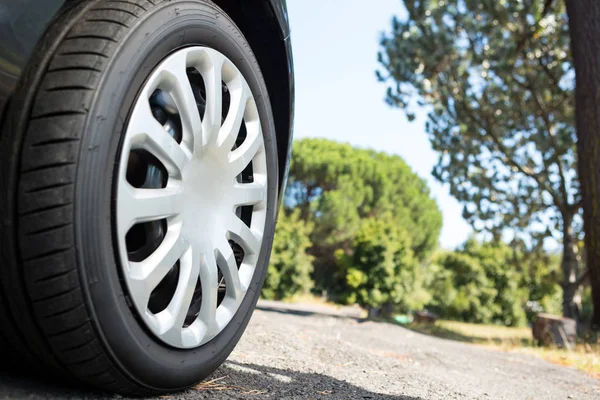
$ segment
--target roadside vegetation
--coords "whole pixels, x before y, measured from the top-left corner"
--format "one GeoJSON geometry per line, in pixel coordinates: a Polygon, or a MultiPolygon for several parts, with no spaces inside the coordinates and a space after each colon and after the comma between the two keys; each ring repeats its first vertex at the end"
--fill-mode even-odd
{"type": "MultiPolygon", "coordinates": [[[[321,139],[304,139],[296,142],[288,188],[275,236],[273,253],[263,294],[264,298],[283,300],[312,293],[338,304],[357,304],[378,314],[406,313],[427,309],[446,319],[459,321],[510,326],[527,326],[539,312],[561,314],[562,298],[560,255],[548,253],[542,250],[525,251],[498,240],[482,241],[474,237],[453,251],[440,250],[437,245],[441,227],[441,214],[426,185],[399,157],[321,139]]],[[[590,291],[582,291],[582,315],[587,318],[591,311],[590,291]]]]}

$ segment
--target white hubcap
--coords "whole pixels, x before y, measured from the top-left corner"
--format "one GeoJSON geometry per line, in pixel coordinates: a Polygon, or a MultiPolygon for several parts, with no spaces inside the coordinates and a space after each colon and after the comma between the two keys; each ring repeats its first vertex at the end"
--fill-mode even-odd
{"type": "Polygon", "coordinates": [[[255,271],[264,233],[267,195],[267,169],[263,137],[256,102],[246,81],[234,64],[222,54],[209,48],[194,47],[181,50],[171,55],[157,67],[142,90],[133,110],[126,130],[120,162],[117,192],[117,232],[123,273],[132,302],[149,329],[165,343],[178,348],[193,348],[208,342],[226,327],[239,307],[249,287],[255,271]],[[133,158],[144,158],[142,179],[131,179],[133,158]],[[154,247],[148,247],[150,225],[161,234],[154,247]],[[191,74],[201,78],[202,84],[192,84],[191,74]],[[148,187],[151,174],[159,185],[148,187]],[[152,102],[160,96],[162,109],[152,102]],[[150,248],[145,254],[137,248],[150,248]]]}

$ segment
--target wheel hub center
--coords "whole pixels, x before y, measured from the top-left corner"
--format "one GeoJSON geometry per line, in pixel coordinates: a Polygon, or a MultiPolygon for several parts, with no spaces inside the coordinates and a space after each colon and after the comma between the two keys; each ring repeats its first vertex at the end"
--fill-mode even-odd
{"type": "Polygon", "coordinates": [[[219,159],[213,155],[204,153],[203,157],[194,156],[183,172],[183,199],[181,216],[183,223],[183,234],[189,238],[194,238],[203,244],[216,234],[223,230],[224,223],[223,218],[227,214],[227,209],[232,207],[228,189],[234,185],[224,172],[223,168],[218,167],[221,163],[219,159]]]}

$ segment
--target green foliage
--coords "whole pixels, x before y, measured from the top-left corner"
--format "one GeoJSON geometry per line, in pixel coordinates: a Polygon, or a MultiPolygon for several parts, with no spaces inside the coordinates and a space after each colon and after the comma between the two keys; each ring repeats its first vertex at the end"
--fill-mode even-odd
{"type": "Polygon", "coordinates": [[[550,254],[538,251],[520,255],[517,270],[522,271],[523,275],[522,281],[524,286],[529,292],[529,301],[536,303],[540,307],[535,307],[528,312],[528,320],[533,321],[534,313],[541,311],[552,314],[560,315],[562,310],[562,296],[563,292],[559,283],[563,277],[560,268],[560,256],[555,254],[550,254]]]}
{"type": "Polygon", "coordinates": [[[388,83],[387,101],[406,110],[410,114],[415,101],[431,107],[426,128],[434,149],[440,153],[439,161],[433,172],[437,179],[450,185],[452,194],[464,203],[464,215],[478,230],[488,230],[499,236],[502,230],[509,229],[529,240],[546,238],[549,232],[562,229],[563,216],[573,216],[579,209],[579,194],[576,170],[574,111],[573,104],[574,75],[569,53],[568,23],[563,2],[558,1],[548,2],[541,1],[403,0],[409,15],[408,21],[393,20],[392,31],[382,39],[380,79],[388,83]]]}
{"type": "Polygon", "coordinates": [[[535,303],[538,311],[555,312],[560,305],[561,290],[557,282],[561,277],[558,257],[539,252],[526,252],[517,247],[497,242],[480,243],[471,239],[457,251],[433,254],[441,225],[441,215],[424,182],[413,173],[400,158],[368,150],[355,149],[348,145],[317,139],[297,141],[284,211],[280,215],[269,272],[263,293],[264,297],[281,299],[310,290],[315,277],[317,289],[326,289],[332,300],[375,308],[391,305],[396,311],[407,312],[427,307],[443,317],[471,322],[522,325],[534,314],[525,314],[531,302],[535,303]],[[311,276],[313,262],[318,273],[311,276]]]}
{"type": "Polygon", "coordinates": [[[410,248],[417,260],[426,260],[437,246],[442,220],[441,214],[435,202],[431,197],[426,183],[413,172],[400,157],[352,147],[348,145],[322,139],[303,139],[295,142],[286,200],[286,209],[300,209],[302,219],[314,225],[311,237],[312,246],[309,252],[316,257],[314,278],[318,289],[327,290],[330,295],[342,295],[347,286],[346,276],[338,271],[336,251],[350,252],[355,235],[362,228],[364,220],[385,218],[388,223],[402,228],[411,234],[410,248]]]}
{"type": "Polygon", "coordinates": [[[405,312],[414,309],[419,309],[429,300],[429,296],[422,286],[423,279],[417,260],[413,257],[409,236],[404,229],[389,222],[391,218],[374,219],[370,218],[363,220],[352,241],[352,250],[347,252],[340,250],[336,252],[337,262],[340,272],[345,278],[345,285],[342,300],[348,303],[357,303],[362,306],[373,308],[378,308],[387,303],[392,304],[400,311],[405,312]]]}
{"type": "Polygon", "coordinates": [[[434,286],[431,291],[433,296],[432,308],[441,314],[448,318],[471,322],[488,323],[492,321],[494,315],[499,311],[499,307],[494,301],[498,293],[491,280],[487,277],[484,269],[476,258],[462,252],[452,252],[441,255],[438,261],[439,265],[444,272],[443,277],[445,281],[440,284],[436,284],[434,276],[434,286]]]}
{"type": "Polygon", "coordinates": [[[593,301],[592,294],[592,290],[591,286],[587,286],[582,292],[582,319],[586,322],[591,321],[594,311],[593,301]]]}
{"type": "Polygon", "coordinates": [[[559,257],[542,252],[534,253],[523,253],[500,242],[492,242],[482,243],[470,238],[460,249],[453,252],[440,253],[427,270],[428,279],[426,285],[433,298],[427,306],[437,312],[444,318],[480,323],[495,323],[510,326],[519,326],[532,321],[536,313],[541,312],[560,314],[562,290],[559,284],[560,278],[559,257]]]}
{"type": "MultiPolygon", "coordinates": [[[[528,276],[527,271],[520,267],[532,261],[524,261],[523,256],[503,243],[498,242],[480,243],[471,238],[460,250],[440,254],[428,271],[429,279],[428,288],[433,297],[429,306],[444,317],[470,322],[485,323],[497,323],[509,326],[523,325],[527,320],[526,308],[528,301],[534,300],[540,302],[548,301],[557,285],[555,284],[550,288],[539,287],[542,279],[528,276]],[[537,297],[532,300],[531,293],[537,297]]],[[[541,270],[535,272],[541,275],[541,270]]]]}
{"type": "Polygon", "coordinates": [[[309,237],[311,230],[311,226],[299,218],[299,210],[288,214],[282,210],[279,215],[279,219],[276,229],[272,253],[266,279],[262,293],[263,297],[269,299],[282,299],[290,297],[296,294],[309,292],[313,285],[310,275],[313,269],[313,258],[305,252],[311,245],[309,237]]]}

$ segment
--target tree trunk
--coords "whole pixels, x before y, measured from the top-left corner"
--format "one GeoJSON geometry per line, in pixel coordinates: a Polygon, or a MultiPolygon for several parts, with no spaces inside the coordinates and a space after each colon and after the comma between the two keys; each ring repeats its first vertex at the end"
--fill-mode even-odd
{"type": "Polygon", "coordinates": [[[562,260],[563,282],[563,316],[569,318],[579,321],[580,317],[581,304],[581,300],[578,294],[579,284],[578,280],[579,272],[578,247],[573,232],[573,214],[563,214],[563,251],[562,260]]]}
{"type": "Polygon", "coordinates": [[[576,75],[576,117],[578,137],[578,163],[584,214],[585,244],[587,262],[594,306],[594,314],[591,322],[596,328],[600,328],[600,0],[566,0],[572,44],[572,50],[576,75]]]}

